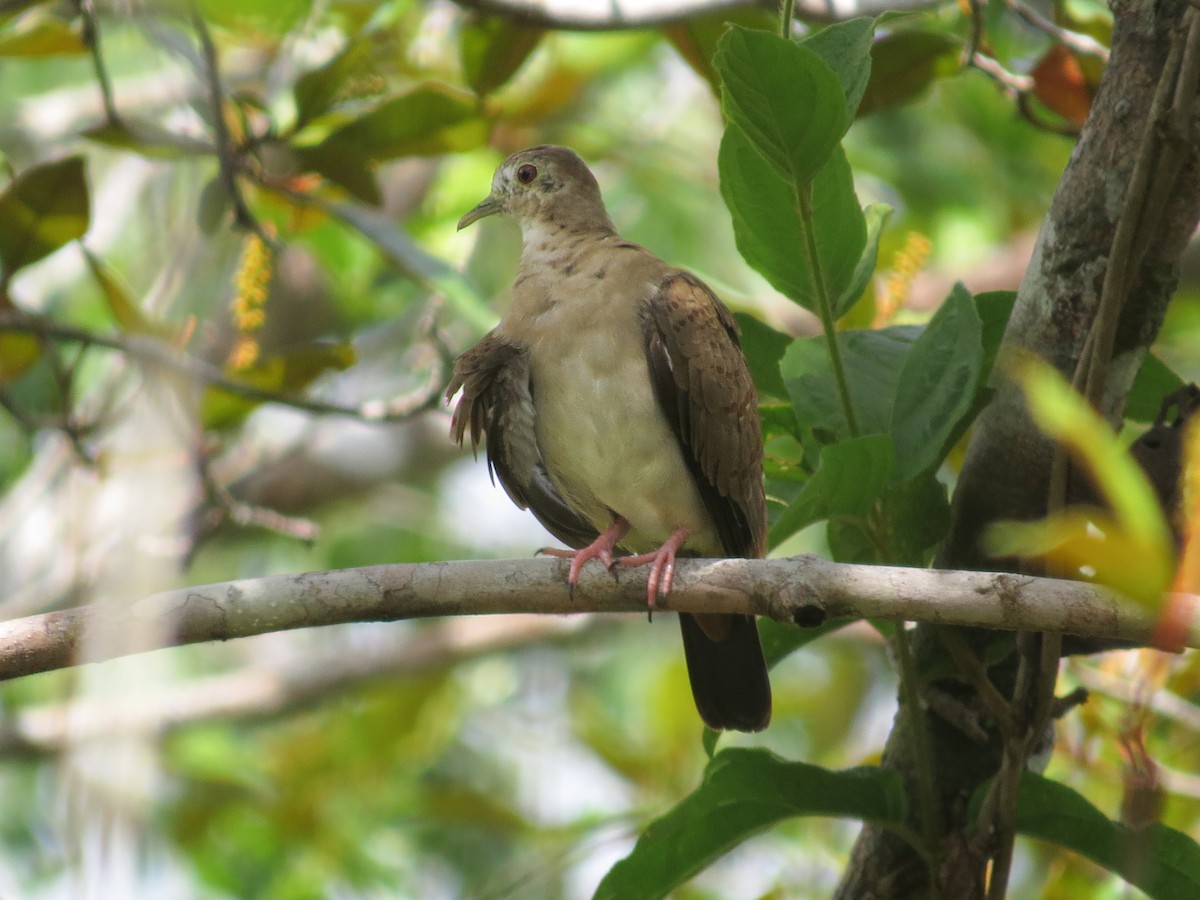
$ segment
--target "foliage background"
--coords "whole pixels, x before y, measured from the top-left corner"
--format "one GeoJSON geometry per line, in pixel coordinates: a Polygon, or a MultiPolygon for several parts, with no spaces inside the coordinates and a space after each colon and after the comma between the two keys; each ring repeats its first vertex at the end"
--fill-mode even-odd
{"type": "MultiPolygon", "coordinates": [[[[456,235],[454,221],[486,193],[493,168],[510,151],[538,143],[570,144],[592,163],[622,233],[707,279],[729,303],[793,334],[814,333],[813,319],[778,296],[738,257],[715,169],[723,119],[711,86],[679,53],[711,42],[715,21],[623,34],[528,34],[441,2],[201,3],[219,57],[230,128],[264,136],[246,204],[278,237],[260,329],[237,327],[234,308],[247,300],[246,232],[233,229],[214,154],[88,137],[105,115],[80,16],[71,4],[20,4],[0,10],[0,147],[10,175],[73,153],[84,156],[91,213],[84,245],[111,270],[146,317],[194,330],[195,349],[224,368],[243,339],[258,343],[260,359],[317,360],[316,396],[349,405],[435,395],[446,353],[467,347],[503,310],[520,243],[513,227],[496,221],[456,235]],[[384,216],[355,226],[285,192],[318,191],[303,154],[346,123],[367,121],[373,106],[429,85],[461,106],[462,122],[410,138],[359,125],[355,145],[370,148],[384,216]],[[364,62],[338,85],[328,63],[346,46],[360,47],[364,62]],[[471,92],[509,60],[520,67],[484,98],[471,92]],[[305,124],[302,105],[323,84],[331,105],[305,124]]],[[[707,760],[672,622],[631,620],[458,622],[330,628],[164,652],[0,685],[0,893],[26,897],[587,896],[644,825],[694,788],[707,760]]],[[[67,348],[5,382],[0,430],[0,619],[97,599],[128,599],[175,585],[388,562],[528,555],[547,539],[447,438],[448,416],[440,404],[388,424],[267,405],[248,411],[212,394],[195,399],[206,433],[180,426],[164,389],[113,354],[67,348]],[[239,502],[292,517],[239,527],[210,484],[225,484],[239,502]],[[58,425],[96,421],[73,445],[58,425]]],[[[934,36],[930,76],[855,124],[845,142],[861,201],[891,204],[877,278],[855,321],[923,321],[959,279],[973,291],[1015,287],[1072,141],[1034,128],[992,80],[954,65],[969,24],[953,4],[892,25],[934,36]]],[[[1096,699],[1064,723],[1049,771],[1117,818],[1127,769],[1119,737],[1140,734],[1168,774],[1165,823],[1197,836],[1200,788],[1195,779],[1200,673],[1192,659],[1128,653],[1070,663],[1065,678],[1096,690],[1096,699]]],[[[776,720],[764,736],[723,738],[836,769],[876,761],[895,708],[895,681],[879,634],[860,623],[816,641],[775,668],[776,720]]],[[[102,53],[120,115],[198,139],[212,133],[199,43],[184,10],[148,7],[98,10],[102,53]]],[[[844,866],[855,823],[799,818],[739,848],[687,888],[682,896],[828,896],[844,866]]],[[[74,243],[18,273],[7,288],[13,304],[92,331],[132,333],[74,243]]],[[[1043,896],[1118,895],[1122,884],[1079,858],[1033,844],[1023,846],[1013,895],[1044,884],[1043,896]]],[[[1199,377],[1200,303],[1188,277],[1157,349],[1186,379],[1199,377]]],[[[992,23],[997,55],[1026,70],[1051,44],[1044,34],[1008,18],[992,23]]],[[[344,146],[324,168],[326,197],[361,212],[367,189],[344,146]]],[[[1068,7],[1078,23],[1104,34],[1103,5],[1077,1],[1068,7]]],[[[774,550],[829,552],[819,525],[774,550]]],[[[301,388],[314,373],[300,364],[276,387],[301,388]]],[[[903,74],[928,61],[913,51],[896,59],[903,74]]]]}

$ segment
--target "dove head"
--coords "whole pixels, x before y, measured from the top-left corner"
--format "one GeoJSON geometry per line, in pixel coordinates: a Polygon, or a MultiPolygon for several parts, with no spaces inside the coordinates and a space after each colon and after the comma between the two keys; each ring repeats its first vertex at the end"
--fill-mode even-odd
{"type": "Polygon", "coordinates": [[[524,231],[585,230],[615,231],[604,207],[597,181],[580,157],[569,148],[548,145],[530,148],[510,155],[495,171],[490,195],[459,219],[459,230],[481,218],[498,213],[506,215],[517,221],[524,231]]]}

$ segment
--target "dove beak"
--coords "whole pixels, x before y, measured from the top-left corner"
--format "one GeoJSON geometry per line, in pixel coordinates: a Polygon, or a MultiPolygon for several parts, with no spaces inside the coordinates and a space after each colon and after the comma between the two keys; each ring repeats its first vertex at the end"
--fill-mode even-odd
{"type": "Polygon", "coordinates": [[[457,223],[457,230],[461,230],[479,219],[501,212],[502,203],[494,195],[490,195],[482,201],[464,215],[457,223]]]}

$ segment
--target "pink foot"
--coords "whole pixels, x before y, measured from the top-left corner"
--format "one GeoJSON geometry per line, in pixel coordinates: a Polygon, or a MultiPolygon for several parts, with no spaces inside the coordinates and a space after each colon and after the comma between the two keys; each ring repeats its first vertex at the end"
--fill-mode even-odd
{"type": "Polygon", "coordinates": [[[613,552],[618,543],[630,531],[630,524],[623,518],[617,517],[611,526],[587,547],[572,551],[546,547],[539,552],[545,555],[572,560],[567,580],[572,593],[577,585],[580,572],[585,564],[592,559],[599,559],[610,571],[613,565],[613,552]]]}
{"type": "Polygon", "coordinates": [[[680,528],[675,531],[662,546],[655,551],[639,555],[619,558],[615,564],[625,567],[651,563],[647,587],[648,605],[652,611],[656,607],[658,598],[666,599],[669,595],[672,587],[676,553],[689,536],[688,529],[680,528]]]}

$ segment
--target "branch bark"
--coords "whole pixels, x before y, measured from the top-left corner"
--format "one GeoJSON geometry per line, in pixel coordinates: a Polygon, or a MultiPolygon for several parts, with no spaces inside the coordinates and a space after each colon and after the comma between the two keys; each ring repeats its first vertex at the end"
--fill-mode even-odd
{"type": "MultiPolygon", "coordinates": [[[[0,681],[166,647],[293,629],[355,622],[408,620],[432,617],[525,613],[555,614],[645,612],[645,580],[641,573],[618,580],[594,566],[586,569],[573,598],[565,587],[566,561],[545,558],[390,565],[263,578],[189,587],[154,595],[129,603],[97,604],[0,623],[0,681]],[[86,639],[90,633],[106,635],[103,641],[86,639]]],[[[1103,589],[1083,583],[999,573],[944,571],[831,563],[814,555],[772,560],[680,560],[667,610],[697,612],[743,612],[810,626],[829,618],[875,618],[1011,630],[1050,631],[1139,642],[1149,641],[1155,621],[1103,589]]],[[[1200,630],[1192,625],[1188,645],[1200,647],[1200,630]]]]}

